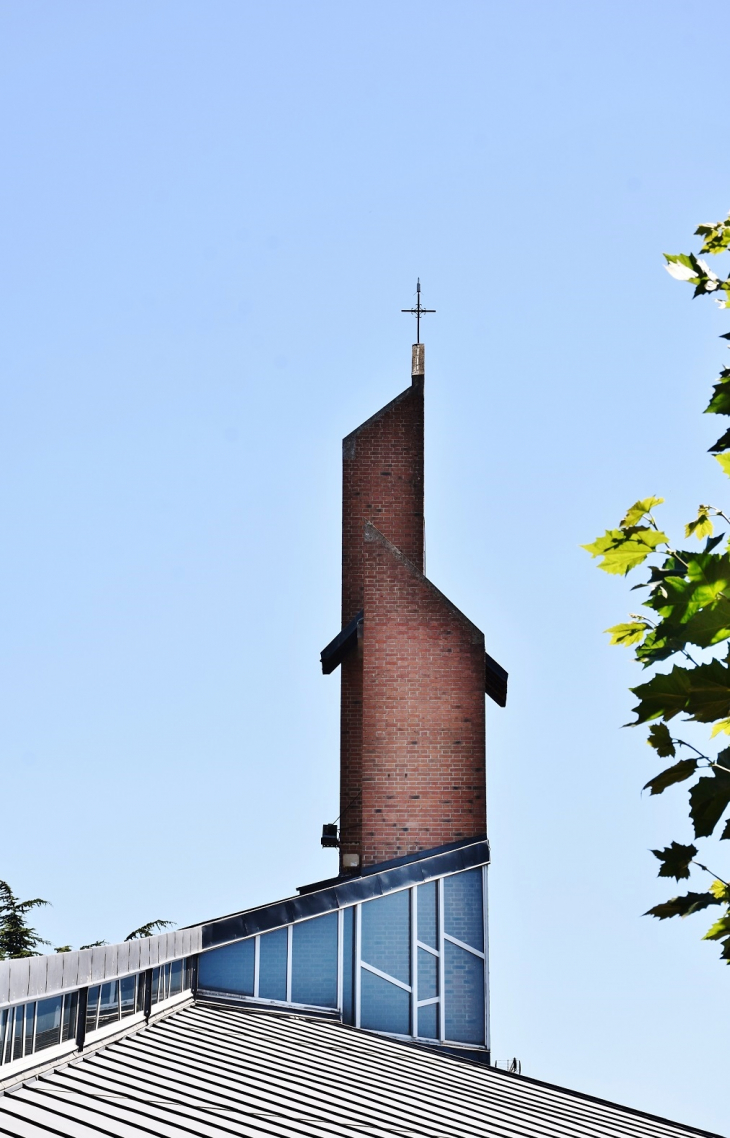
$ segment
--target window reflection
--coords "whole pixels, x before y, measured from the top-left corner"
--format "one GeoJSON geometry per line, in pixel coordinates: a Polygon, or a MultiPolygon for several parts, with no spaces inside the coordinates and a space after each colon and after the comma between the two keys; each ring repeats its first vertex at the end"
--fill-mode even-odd
{"type": "Polygon", "coordinates": [[[37,1007],[37,1015],[35,1045],[35,1050],[41,1050],[47,1047],[52,1046],[60,1042],[61,1030],[62,997],[58,996],[50,999],[39,1001],[37,1007]]]}
{"type": "MultiPolygon", "coordinates": [[[[0,1009],[0,1066],[63,1043],[69,1043],[76,1038],[79,1001],[79,989],[64,994],[0,1009]]],[[[143,1011],[147,973],[137,973],[88,987],[84,1033],[89,1034],[120,1019],[143,1011]]],[[[171,962],[154,970],[157,999],[163,999],[189,989],[193,974],[189,958],[171,962]]]]}
{"type": "Polygon", "coordinates": [[[292,987],[291,998],[293,1002],[324,1007],[337,1007],[337,913],[328,914],[298,923],[293,926],[292,965],[292,987]]]}
{"type": "Polygon", "coordinates": [[[259,989],[259,997],[284,1002],[287,998],[287,955],[288,933],[287,927],[273,931],[260,936],[259,989]]]}

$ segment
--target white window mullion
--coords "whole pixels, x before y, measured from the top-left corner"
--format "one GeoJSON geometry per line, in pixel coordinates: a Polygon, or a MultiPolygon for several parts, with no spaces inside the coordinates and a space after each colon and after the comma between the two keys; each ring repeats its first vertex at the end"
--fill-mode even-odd
{"type": "Polygon", "coordinates": [[[448,934],[444,934],[444,939],[462,949],[478,957],[483,960],[485,959],[485,953],[448,934]]]}
{"type": "Polygon", "coordinates": [[[485,1044],[487,1049],[491,1050],[490,1037],[490,992],[489,959],[488,916],[488,866],[484,865],[482,872],[482,884],[483,894],[482,898],[483,908],[484,936],[484,994],[485,1004],[484,1008],[485,1018],[485,1044]]]}
{"type": "Polygon", "coordinates": [[[410,918],[411,927],[410,932],[411,960],[411,1034],[416,1038],[418,1034],[418,960],[417,929],[417,886],[413,886],[410,891],[411,895],[410,918]]]}
{"type": "Polygon", "coordinates": [[[355,958],[354,981],[354,990],[353,994],[354,1002],[354,1012],[355,1026],[359,1028],[361,1020],[361,904],[355,904],[355,939],[354,952],[355,958]]]}
{"type": "Polygon", "coordinates": [[[444,878],[439,878],[437,884],[437,929],[439,953],[438,978],[439,1012],[438,1018],[439,1022],[439,1039],[443,1042],[445,1038],[445,1021],[446,1011],[445,988],[444,915],[444,878]]]}
{"type": "Polygon", "coordinates": [[[344,1004],[344,910],[340,908],[337,914],[337,1006],[341,1017],[344,1011],[343,1002],[344,1004]]]}
{"type": "Polygon", "coordinates": [[[409,993],[413,992],[411,986],[391,975],[364,961],[361,961],[361,968],[362,968],[409,993]]]}
{"type": "Polygon", "coordinates": [[[256,934],[254,942],[254,998],[259,998],[259,984],[260,962],[260,936],[256,934]]]}
{"type": "Polygon", "coordinates": [[[291,996],[292,986],[292,960],[293,938],[293,925],[287,926],[287,958],[286,981],[286,1002],[291,1004],[292,1000],[291,996]]]}

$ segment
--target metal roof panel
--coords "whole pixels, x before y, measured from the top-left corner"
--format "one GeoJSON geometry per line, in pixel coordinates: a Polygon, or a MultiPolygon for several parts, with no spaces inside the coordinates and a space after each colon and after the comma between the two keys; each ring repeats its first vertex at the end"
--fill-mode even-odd
{"type": "Polygon", "coordinates": [[[281,1138],[337,1136],[467,1138],[478,1132],[493,1138],[679,1138],[708,1133],[429,1048],[365,1032],[332,1020],[283,1012],[200,1003],[189,1005],[77,1060],[16,1085],[0,1097],[0,1133],[26,1138],[57,1135],[67,1138],[147,1138],[150,1134],[162,1138],[246,1136],[281,1138]]]}

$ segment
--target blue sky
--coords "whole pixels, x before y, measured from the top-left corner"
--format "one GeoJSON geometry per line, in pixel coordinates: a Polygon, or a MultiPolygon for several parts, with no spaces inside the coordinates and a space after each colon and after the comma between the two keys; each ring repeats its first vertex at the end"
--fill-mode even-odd
{"type": "Polygon", "coordinates": [[[415,278],[437,314],[427,321],[427,570],[433,581],[485,630],[488,650],[511,672],[509,707],[488,709],[493,1034],[496,1058],[521,1057],[526,1073],[720,1131],[726,1126],[724,1101],[709,1092],[726,1080],[728,971],[701,939],[703,916],[661,926],[639,914],[672,891],[657,880],[650,848],[690,836],[682,792],[648,801],[639,789],[657,769],[641,733],[625,731],[636,667],[601,635],[637,602],[579,551],[640,495],[664,494],[664,522],[676,532],[701,500],[727,505],[727,483],[705,451],[719,431],[700,414],[722,358],[723,314],[663,273],[661,253],[688,250],[696,223],[722,217],[730,205],[726,110],[716,88],[719,17],[679,2],[329,3],[162,0],[0,0],[1,196],[0,398],[3,834],[0,872],[21,894],[51,899],[37,926],[54,944],[119,939],[143,921],[162,916],[183,924],[274,898],[334,871],[334,853],[319,849],[320,824],[337,815],[338,682],[320,675],[317,656],[339,622],[340,439],[408,384],[415,278]]]}

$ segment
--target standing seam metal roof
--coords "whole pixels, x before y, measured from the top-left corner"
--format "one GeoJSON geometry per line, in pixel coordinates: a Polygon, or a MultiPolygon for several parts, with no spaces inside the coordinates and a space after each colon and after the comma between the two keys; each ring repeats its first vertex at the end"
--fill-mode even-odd
{"type": "Polygon", "coordinates": [[[378,1036],[329,1020],[277,1012],[199,1004],[189,1006],[75,1061],[22,1083],[0,1096],[0,1133],[21,1138],[61,1135],[71,1138],[143,1138],[146,1134],[164,1138],[244,1136],[341,1136],[451,1138],[578,1138],[677,1138],[708,1133],[420,1046],[378,1036]]]}

